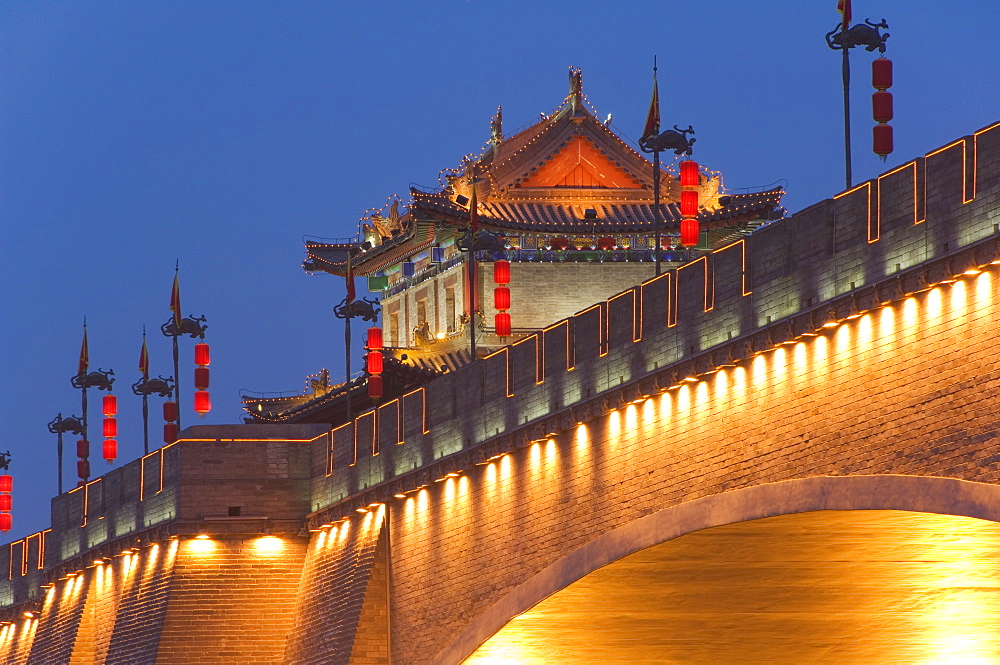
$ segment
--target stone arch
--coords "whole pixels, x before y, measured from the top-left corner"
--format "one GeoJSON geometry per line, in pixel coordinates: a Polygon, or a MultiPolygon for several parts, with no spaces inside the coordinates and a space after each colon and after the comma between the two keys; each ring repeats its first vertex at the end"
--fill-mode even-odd
{"type": "Polygon", "coordinates": [[[432,665],[454,665],[460,663],[512,619],[588,574],[630,554],[702,529],[780,515],[826,510],[895,510],[969,517],[1000,522],[1000,485],[929,476],[872,475],[868,476],[823,476],[783,481],[725,492],[662,509],[599,536],[550,565],[507,593],[463,630],[454,641],[436,655],[432,665]]]}

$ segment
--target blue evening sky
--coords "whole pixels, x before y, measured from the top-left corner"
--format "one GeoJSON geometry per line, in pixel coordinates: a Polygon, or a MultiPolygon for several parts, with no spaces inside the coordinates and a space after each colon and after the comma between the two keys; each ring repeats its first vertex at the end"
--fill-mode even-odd
{"type": "MultiPolygon", "coordinates": [[[[306,375],[327,367],[335,377],[343,372],[342,326],[330,310],[345,294],[342,280],[302,272],[302,236],[352,237],[364,212],[413,185],[435,186],[438,172],[485,145],[495,107],[502,103],[507,134],[558,106],[567,91],[567,66],[582,66],[587,99],[628,139],[638,137],[649,100],[652,56],[659,55],[663,124],[693,125],[697,133],[696,160],[722,174],[729,189],[784,183],[791,212],[836,194],[843,186],[840,58],[823,41],[839,20],[834,0],[703,0],[696,2],[379,2],[148,1],[60,2],[6,0],[0,6],[0,218],[2,427],[15,478],[14,538],[47,527],[50,497],[56,493],[55,438],[45,426],[58,412],[80,414],[80,393],[68,384],[76,369],[83,317],[89,322],[91,367],[115,368],[121,413],[120,464],[142,454],[140,402],[127,388],[136,380],[142,325],[148,327],[153,374],[171,374],[169,343],[157,330],[166,319],[174,262],[180,260],[183,311],[209,317],[214,411],[199,421],[190,410],[192,341],[182,343],[185,424],[240,422],[239,390],[302,391],[306,375]]],[[[1000,119],[1000,8],[995,1],[854,0],[855,22],[867,17],[889,21],[888,54],[895,62],[896,150],[885,165],[870,152],[870,53],[853,52],[855,180],[868,178],[1000,119]]],[[[67,489],[75,482],[72,436],[64,464],[67,489]]],[[[151,440],[160,442],[159,400],[154,401],[151,440]]],[[[95,474],[106,470],[95,435],[95,474]]],[[[101,420],[95,394],[91,422],[101,420]]]]}

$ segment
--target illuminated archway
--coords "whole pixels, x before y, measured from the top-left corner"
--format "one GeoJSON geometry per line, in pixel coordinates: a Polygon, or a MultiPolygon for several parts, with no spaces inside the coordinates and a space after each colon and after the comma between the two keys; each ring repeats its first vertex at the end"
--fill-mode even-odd
{"type": "MultiPolygon", "coordinates": [[[[623,572],[613,561],[627,567],[631,555],[657,546],[695,531],[770,517],[817,511],[900,511],[969,517],[1000,523],[1000,486],[942,478],[895,476],[863,476],[859,477],[819,477],[787,481],[707,497],[654,513],[594,539],[517,587],[470,624],[457,639],[436,657],[434,663],[461,663],[516,617],[522,622],[532,615],[527,611],[537,605],[540,612],[549,611],[539,602],[552,596],[555,603],[561,602],[559,593],[588,574],[608,566],[608,573],[623,572]]],[[[956,621],[938,621],[939,625],[970,625],[965,613],[1000,621],[1000,609],[978,598],[956,596],[959,604],[939,605],[940,616],[949,616],[956,621]]],[[[1000,526],[968,519],[964,525],[929,515],[913,519],[923,519],[921,529],[956,536],[970,529],[970,524],[982,525],[983,542],[988,542],[996,534],[996,552],[1000,552],[1000,526]]],[[[935,643],[975,658],[983,642],[975,632],[941,636],[935,643]]],[[[877,513],[864,514],[865,520],[853,519],[850,514],[826,513],[828,522],[840,526],[870,522],[877,513]]],[[[501,662],[487,659],[489,643],[469,661],[470,665],[501,662]]],[[[882,545],[887,546],[900,542],[906,530],[897,528],[882,545]]],[[[735,526],[733,532],[762,528],[765,522],[735,526]]],[[[624,654],[602,654],[606,658],[631,660],[624,654]]],[[[983,587],[1000,589],[1000,576],[983,587]]],[[[516,665],[519,661],[508,655],[505,664],[516,665]]],[[[957,553],[948,560],[956,563],[963,556],[957,553]]],[[[825,655],[832,662],[841,662],[832,654],[825,655]]],[[[993,569],[1000,569],[1000,560],[993,560],[993,569]]],[[[832,543],[837,528],[827,535],[832,543]]],[[[993,662],[979,659],[960,662],[993,662]]],[[[548,650],[549,663],[556,656],[548,650]]],[[[989,596],[995,604],[1000,596],[989,596]]],[[[683,663],[688,654],[677,657],[683,663]]],[[[562,616],[571,616],[564,607],[562,616]]],[[[536,662],[527,658],[525,665],[536,662]]],[[[875,543],[869,536],[864,541],[875,543]]]]}

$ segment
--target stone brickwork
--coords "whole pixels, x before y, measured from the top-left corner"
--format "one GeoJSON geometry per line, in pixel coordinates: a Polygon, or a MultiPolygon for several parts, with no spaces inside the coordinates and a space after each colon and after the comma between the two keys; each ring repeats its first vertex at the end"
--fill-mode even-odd
{"type": "Polygon", "coordinates": [[[359,623],[365,608],[369,610],[367,620],[369,629],[378,627],[378,606],[364,608],[374,569],[376,581],[380,573],[374,564],[377,558],[379,541],[384,529],[384,510],[380,508],[352,521],[345,521],[334,527],[321,530],[311,541],[302,577],[295,623],[289,635],[285,662],[292,664],[315,665],[326,663],[356,663],[374,664],[379,660],[364,660],[369,656],[377,657],[380,652],[377,642],[385,644],[386,636],[368,635],[368,645],[360,645],[352,657],[359,623]]]}
{"type": "Polygon", "coordinates": [[[616,557],[708,524],[824,507],[923,509],[1000,520],[1000,431],[995,414],[1000,382],[996,341],[1000,331],[1000,125],[978,132],[685,265],[619,293],[459,371],[448,374],[341,427],[249,425],[185,430],[185,439],[54,499],[52,532],[0,550],[0,599],[0,663],[255,662],[457,664],[516,613],[616,557]],[[280,537],[288,557],[265,563],[251,545],[270,533],[280,537]],[[252,617],[266,617],[269,634],[255,635],[252,617]],[[830,478],[853,481],[834,492],[830,478]],[[200,541],[215,548],[195,556],[200,541]],[[44,567],[36,559],[44,541],[44,567]]]}
{"type": "Polygon", "coordinates": [[[200,663],[250,664],[281,663],[286,637],[292,625],[298,587],[306,546],[306,538],[264,536],[241,539],[185,540],[180,544],[156,659],[158,665],[200,663]]]}

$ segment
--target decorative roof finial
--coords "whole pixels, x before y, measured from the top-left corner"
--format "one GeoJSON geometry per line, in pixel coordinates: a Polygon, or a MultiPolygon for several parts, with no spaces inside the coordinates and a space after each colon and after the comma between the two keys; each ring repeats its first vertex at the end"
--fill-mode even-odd
{"type": "Polygon", "coordinates": [[[573,111],[576,112],[582,110],[582,69],[570,66],[569,71],[569,96],[573,111]]]}
{"type": "Polygon", "coordinates": [[[502,106],[499,106],[496,113],[491,120],[491,135],[490,142],[494,147],[503,141],[502,124],[502,106]]]}

